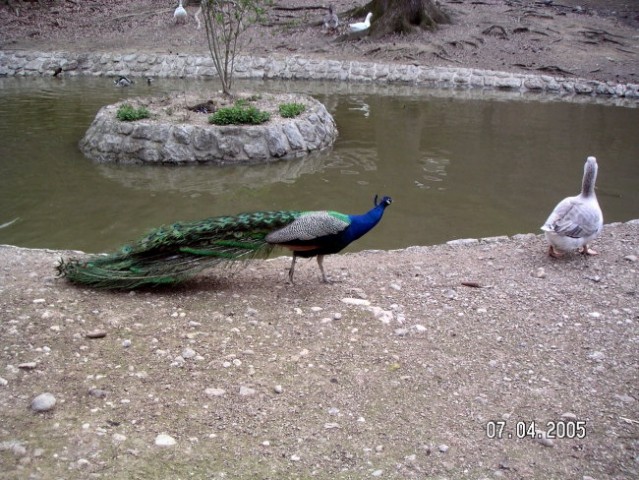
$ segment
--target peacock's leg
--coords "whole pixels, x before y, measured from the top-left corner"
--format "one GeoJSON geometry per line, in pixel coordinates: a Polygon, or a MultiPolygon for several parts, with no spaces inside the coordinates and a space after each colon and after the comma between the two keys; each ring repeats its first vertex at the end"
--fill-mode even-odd
{"type": "Polygon", "coordinates": [[[319,266],[320,270],[322,274],[322,281],[325,283],[331,283],[326,276],[323,266],[323,262],[324,256],[322,255],[318,255],[317,258],[317,262],[319,266]]]}
{"type": "Polygon", "coordinates": [[[293,256],[291,266],[289,270],[289,280],[292,285],[294,283],[293,279],[295,266],[296,258],[297,257],[295,252],[293,252],[293,256]]]}

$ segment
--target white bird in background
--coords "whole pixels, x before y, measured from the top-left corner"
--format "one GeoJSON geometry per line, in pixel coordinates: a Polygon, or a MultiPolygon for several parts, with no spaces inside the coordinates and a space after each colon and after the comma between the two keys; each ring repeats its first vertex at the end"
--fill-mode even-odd
{"type": "Polygon", "coordinates": [[[176,23],[186,23],[188,16],[187,12],[183,6],[183,1],[179,0],[179,4],[174,13],[174,19],[176,23]]]}
{"type": "Polygon", "coordinates": [[[598,168],[595,156],[591,156],[586,159],[581,193],[576,196],[565,198],[557,205],[541,228],[550,244],[548,254],[552,257],[558,258],[566,252],[579,248],[584,255],[597,255],[596,251],[589,249],[588,244],[600,234],[603,226],[603,215],[595,194],[595,185],[598,168]]]}
{"type": "Polygon", "coordinates": [[[349,24],[350,31],[353,32],[358,32],[363,31],[369,28],[370,26],[370,22],[372,18],[372,14],[373,13],[369,12],[366,17],[365,21],[356,23],[349,24]]]}
{"type": "Polygon", "coordinates": [[[337,14],[334,13],[334,9],[333,5],[329,5],[329,12],[325,16],[323,20],[325,29],[329,32],[333,33],[336,32],[339,24],[339,20],[337,14]]]}

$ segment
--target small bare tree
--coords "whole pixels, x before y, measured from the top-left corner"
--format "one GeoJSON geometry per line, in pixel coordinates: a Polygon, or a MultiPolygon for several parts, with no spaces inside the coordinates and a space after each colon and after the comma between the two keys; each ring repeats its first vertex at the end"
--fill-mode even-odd
{"type": "Polygon", "coordinates": [[[201,5],[206,31],[209,50],[222,85],[224,95],[232,95],[233,74],[236,56],[242,46],[240,35],[253,23],[257,22],[265,12],[264,8],[271,0],[201,0],[201,5]]]}

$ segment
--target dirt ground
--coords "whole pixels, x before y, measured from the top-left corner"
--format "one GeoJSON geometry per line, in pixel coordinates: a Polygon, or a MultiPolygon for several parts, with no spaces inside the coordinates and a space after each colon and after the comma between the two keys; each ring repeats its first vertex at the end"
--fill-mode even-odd
{"type": "MultiPolygon", "coordinates": [[[[274,2],[261,26],[251,27],[246,36],[249,41],[243,52],[252,55],[300,55],[306,57],[349,59],[382,62],[398,62],[433,66],[472,67],[508,71],[544,73],[634,83],[639,82],[639,3],[635,0],[562,0],[553,2],[502,0],[471,1],[449,0],[440,2],[454,22],[434,32],[426,32],[374,41],[364,38],[356,41],[338,42],[335,35],[326,35],[320,24],[328,2],[313,0],[291,0],[286,2],[274,2]]],[[[33,2],[14,2],[22,7],[16,9],[0,5],[0,49],[67,50],[178,53],[208,53],[204,27],[197,29],[201,14],[196,19],[197,1],[186,7],[190,15],[187,25],[174,25],[172,14],[176,2],[172,0],[104,0],[62,1],[52,8],[44,1],[45,9],[33,2]]],[[[343,34],[349,22],[364,20],[350,18],[345,14],[355,6],[364,5],[363,1],[337,0],[332,2],[341,18],[343,34]]]]}
{"type": "MultiPolygon", "coordinates": [[[[208,271],[181,288],[124,293],[98,292],[75,287],[53,275],[59,257],[79,254],[0,246],[0,479],[364,479],[546,479],[611,480],[639,478],[639,322],[638,221],[607,226],[593,245],[601,255],[587,258],[574,254],[560,260],[549,259],[542,236],[531,235],[386,252],[373,251],[327,257],[325,267],[336,283],[321,285],[315,261],[298,262],[295,286],[287,283],[288,258],[253,262],[239,271],[208,271]],[[30,407],[33,398],[47,391],[57,399],[53,409],[36,414],[30,407]]],[[[279,11],[270,17],[272,25],[255,31],[251,53],[294,54],[518,70],[552,66],[589,78],[637,82],[637,1],[582,1],[583,12],[572,11],[578,2],[566,1],[551,7],[531,2],[443,2],[457,23],[436,33],[375,43],[335,44],[315,26],[302,24],[292,11],[279,11]],[[493,24],[505,27],[506,39],[480,33],[493,24]],[[605,32],[591,37],[581,31],[605,32]]],[[[42,15],[35,4],[16,13],[0,6],[0,41],[3,49],[78,49],[129,51],[206,51],[194,22],[178,27],[168,21],[174,2],[144,0],[129,2],[63,2],[57,13],[42,15]]],[[[335,1],[338,12],[357,2],[335,1]]],[[[312,2],[290,1],[286,5],[313,6],[312,2]]],[[[319,19],[314,9],[305,23],[319,19]]]]}

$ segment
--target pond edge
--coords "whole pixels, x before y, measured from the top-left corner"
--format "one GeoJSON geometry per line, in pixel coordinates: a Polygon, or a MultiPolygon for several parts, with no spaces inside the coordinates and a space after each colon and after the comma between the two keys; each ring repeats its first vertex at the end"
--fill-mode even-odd
{"type": "MultiPolygon", "coordinates": [[[[430,66],[338,60],[307,59],[299,56],[291,56],[286,58],[237,56],[235,72],[235,79],[324,80],[364,83],[395,83],[446,89],[482,89],[515,92],[528,92],[547,93],[560,96],[605,97],[628,100],[623,106],[637,106],[639,102],[639,84],[610,81],[605,82],[581,78],[564,78],[556,76],[515,73],[469,68],[430,67],[430,66]]],[[[186,78],[218,78],[210,56],[179,54],[161,54],[143,53],[137,54],[11,51],[0,51],[0,77],[19,76],[52,76],[58,66],[66,77],[79,75],[116,77],[121,76],[159,78],[173,77],[186,78]]]]}

